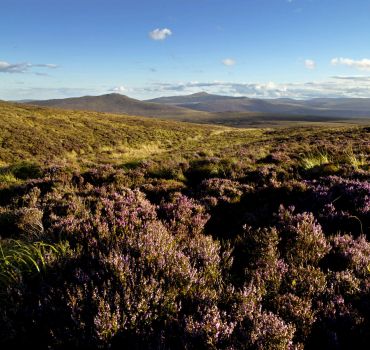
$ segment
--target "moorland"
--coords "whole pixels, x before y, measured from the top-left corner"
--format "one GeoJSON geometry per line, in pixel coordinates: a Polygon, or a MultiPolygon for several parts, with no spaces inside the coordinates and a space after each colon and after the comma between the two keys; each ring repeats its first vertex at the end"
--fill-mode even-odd
{"type": "Polygon", "coordinates": [[[292,120],[254,123],[253,128],[234,128],[227,125],[206,124],[206,117],[201,124],[82,110],[68,110],[0,101],[0,344],[3,349],[32,347],[42,349],[86,348],[171,349],[366,349],[370,341],[370,123],[365,118],[358,122],[292,120]]]}

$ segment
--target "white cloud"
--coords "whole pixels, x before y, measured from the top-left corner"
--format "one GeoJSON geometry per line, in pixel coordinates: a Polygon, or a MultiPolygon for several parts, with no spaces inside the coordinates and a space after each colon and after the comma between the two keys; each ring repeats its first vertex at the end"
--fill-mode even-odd
{"type": "Polygon", "coordinates": [[[233,59],[231,58],[227,58],[223,60],[222,63],[226,66],[234,66],[236,63],[237,62],[233,59]]]}
{"type": "Polygon", "coordinates": [[[157,41],[160,40],[165,40],[167,37],[172,35],[172,31],[170,29],[166,28],[161,29],[157,28],[158,29],[155,29],[149,33],[150,38],[157,41]]]}
{"type": "Polygon", "coordinates": [[[126,92],[126,88],[123,86],[117,86],[119,87],[115,87],[108,91],[119,93],[126,92]]]}
{"type": "Polygon", "coordinates": [[[4,61],[0,61],[0,72],[5,73],[24,73],[30,68],[30,64],[26,63],[18,63],[12,64],[4,61]]]}
{"type": "Polygon", "coordinates": [[[0,73],[25,73],[29,71],[33,68],[35,67],[53,69],[53,68],[57,68],[58,66],[54,64],[35,64],[23,62],[21,63],[11,63],[4,61],[0,61],[0,73]]]}
{"type": "Polygon", "coordinates": [[[356,60],[348,58],[344,58],[340,57],[341,58],[334,58],[331,60],[331,64],[336,66],[337,65],[343,65],[356,68],[360,70],[370,70],[370,59],[367,59],[365,58],[361,60],[356,60]]]}
{"type": "Polygon", "coordinates": [[[316,62],[314,60],[310,59],[306,59],[304,62],[306,68],[312,70],[316,68],[316,62]]]}

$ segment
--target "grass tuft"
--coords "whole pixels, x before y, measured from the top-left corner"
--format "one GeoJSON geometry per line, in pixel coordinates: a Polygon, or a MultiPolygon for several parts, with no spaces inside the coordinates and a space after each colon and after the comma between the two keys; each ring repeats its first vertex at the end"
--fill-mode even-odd
{"type": "Polygon", "coordinates": [[[346,161],[352,166],[356,169],[359,169],[367,165],[366,158],[365,154],[361,153],[356,155],[351,146],[345,153],[346,157],[346,161]]]}
{"type": "Polygon", "coordinates": [[[40,273],[46,266],[48,261],[53,254],[59,254],[63,250],[61,245],[52,245],[47,243],[41,242],[28,243],[20,240],[9,239],[0,241],[0,285],[6,286],[13,282],[19,281],[20,276],[40,273]]]}
{"type": "Polygon", "coordinates": [[[311,153],[301,159],[301,165],[305,171],[306,170],[307,170],[324,165],[329,164],[332,162],[330,158],[329,154],[324,151],[323,151],[315,153],[311,153]]]}

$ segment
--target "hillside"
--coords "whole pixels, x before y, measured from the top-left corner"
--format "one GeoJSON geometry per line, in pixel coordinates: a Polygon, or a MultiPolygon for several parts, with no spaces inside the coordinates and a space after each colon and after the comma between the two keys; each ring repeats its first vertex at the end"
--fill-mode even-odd
{"type": "MultiPolygon", "coordinates": [[[[156,159],[174,157],[178,154],[187,152],[194,153],[205,151],[214,153],[241,144],[272,140],[268,130],[256,129],[236,129],[223,126],[188,123],[151,118],[85,111],[73,111],[35,106],[31,105],[0,102],[0,165],[5,165],[24,160],[31,160],[43,163],[49,163],[62,161],[66,164],[89,166],[96,164],[121,164],[151,157],[156,159]]],[[[301,117],[276,116],[273,120],[263,115],[228,113],[225,116],[221,114],[210,121],[214,123],[221,123],[227,118],[231,125],[244,127],[252,125],[259,128],[273,125],[286,126],[310,126],[319,125],[321,129],[309,128],[310,137],[320,130],[328,130],[332,127],[339,126],[345,127],[346,123],[328,123],[325,118],[314,118],[315,123],[309,122],[301,117]]],[[[256,152],[261,153],[261,145],[257,145],[256,152]]]]}
{"type": "MultiPolygon", "coordinates": [[[[273,120],[263,115],[232,113],[221,114],[211,121],[215,123],[223,123],[222,119],[229,118],[230,125],[246,127],[253,124],[257,129],[241,129],[222,126],[188,123],[152,118],[86,111],[73,111],[35,106],[31,105],[0,102],[0,165],[4,166],[24,160],[29,160],[45,163],[59,162],[83,166],[92,166],[96,164],[122,164],[147,158],[158,159],[178,157],[180,159],[188,152],[193,156],[199,152],[215,154],[219,152],[227,154],[226,149],[232,149],[240,144],[249,145],[256,141],[256,148],[253,152],[260,153],[268,146],[269,142],[275,142],[275,134],[270,134],[269,129],[258,129],[263,127],[277,125],[291,127],[285,130],[285,137],[293,135],[297,129],[290,126],[306,126],[308,138],[314,138],[317,133],[333,130],[344,130],[348,128],[345,123],[328,123],[325,118],[313,118],[315,123],[305,121],[302,117],[275,116],[273,120]],[[317,124],[321,128],[314,128],[317,124]],[[266,146],[260,143],[266,142],[266,146]]],[[[295,146],[291,145],[293,151],[295,146]]]]}
{"type": "Polygon", "coordinates": [[[200,120],[208,118],[208,113],[191,110],[185,108],[163,104],[141,101],[119,94],[113,93],[99,96],[86,96],[74,98],[58,99],[39,101],[35,101],[26,102],[29,104],[71,110],[81,110],[112,113],[152,117],[159,117],[165,119],[190,120],[200,120]]]}
{"type": "Polygon", "coordinates": [[[203,126],[172,121],[167,121],[150,118],[103,113],[84,111],[73,111],[40,107],[30,105],[0,102],[0,164],[7,164],[24,159],[32,159],[44,162],[54,159],[79,160],[89,163],[93,162],[106,163],[126,160],[163,152],[170,148],[176,148],[186,140],[209,136],[215,130],[224,130],[220,127],[203,126]]]}

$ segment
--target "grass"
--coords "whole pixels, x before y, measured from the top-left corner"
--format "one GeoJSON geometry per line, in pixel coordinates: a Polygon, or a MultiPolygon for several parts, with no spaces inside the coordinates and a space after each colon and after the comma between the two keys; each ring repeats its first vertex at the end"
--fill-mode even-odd
{"type": "Polygon", "coordinates": [[[42,242],[27,243],[27,242],[19,240],[10,239],[0,241],[0,283],[6,285],[18,279],[20,275],[40,273],[46,265],[47,256],[51,254],[59,254],[60,248],[56,246],[42,242]]]}
{"type": "Polygon", "coordinates": [[[262,134],[259,130],[245,130],[237,132],[225,127],[192,124],[139,117],[133,117],[103,113],[67,111],[0,102],[0,164],[12,164],[24,161],[38,162],[44,165],[59,161],[88,167],[95,164],[121,164],[165,153],[171,154],[174,150],[185,151],[204,148],[209,149],[222,149],[230,138],[234,144],[239,144],[262,134]]]}
{"type": "Polygon", "coordinates": [[[263,163],[269,154],[284,153],[289,161],[283,162],[282,166],[287,168],[299,163],[305,170],[334,161],[328,154],[335,154],[337,159],[349,163],[358,168],[365,167],[368,161],[362,154],[368,154],[367,133],[363,126],[333,125],[320,124],[320,127],[302,125],[296,122],[295,127],[269,128],[234,128],[222,126],[194,124],[149,118],[81,111],[69,111],[11,103],[0,102],[0,184],[10,185],[41,176],[42,169],[56,165],[80,170],[92,168],[97,165],[108,164],[119,167],[130,167],[141,162],[150,161],[161,165],[171,163],[172,168],[183,162],[206,158],[234,159],[246,166],[254,167],[257,160],[263,163]],[[345,154],[342,144],[349,144],[356,150],[362,149],[361,153],[353,151],[345,154]],[[325,148],[325,152],[312,151],[325,148]]]}
{"type": "Polygon", "coordinates": [[[56,110],[38,107],[4,103],[0,102],[0,162],[4,164],[11,164],[25,160],[29,160],[45,162],[51,162],[62,158],[75,160],[79,163],[95,163],[119,160],[116,154],[122,154],[124,159],[128,159],[127,154],[133,154],[137,150],[141,150],[144,156],[153,145],[160,145],[164,148],[180,146],[183,141],[189,138],[205,138],[220,127],[208,127],[168,121],[161,121],[148,118],[131,117],[101,113],[89,112],[79,112],[56,110]]]}
{"type": "Polygon", "coordinates": [[[357,155],[354,151],[352,147],[348,147],[350,148],[345,152],[348,163],[354,167],[355,169],[359,169],[362,167],[366,166],[366,155],[363,153],[358,152],[357,155]]]}
{"type": "Polygon", "coordinates": [[[0,174],[0,184],[10,185],[17,184],[21,183],[21,180],[15,177],[14,174],[7,172],[6,173],[0,174]]]}
{"type": "Polygon", "coordinates": [[[302,158],[302,161],[301,161],[303,169],[307,170],[324,165],[331,163],[331,160],[329,154],[324,151],[320,152],[315,153],[317,154],[310,154],[302,158]]]}

